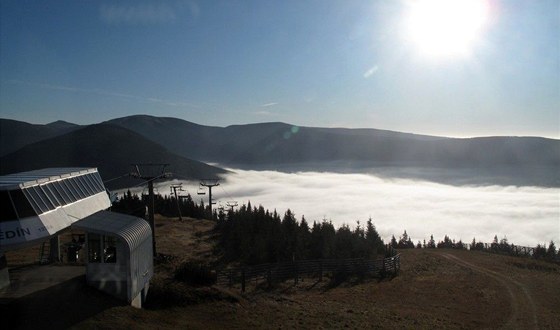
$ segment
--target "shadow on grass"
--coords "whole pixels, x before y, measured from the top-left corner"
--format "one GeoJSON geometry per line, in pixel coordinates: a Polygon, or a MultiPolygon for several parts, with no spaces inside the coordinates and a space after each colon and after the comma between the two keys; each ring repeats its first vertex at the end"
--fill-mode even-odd
{"type": "Polygon", "coordinates": [[[110,308],[117,306],[123,306],[123,302],[88,286],[85,279],[85,274],[20,298],[5,298],[0,301],[0,317],[3,329],[61,329],[71,327],[110,308]]]}

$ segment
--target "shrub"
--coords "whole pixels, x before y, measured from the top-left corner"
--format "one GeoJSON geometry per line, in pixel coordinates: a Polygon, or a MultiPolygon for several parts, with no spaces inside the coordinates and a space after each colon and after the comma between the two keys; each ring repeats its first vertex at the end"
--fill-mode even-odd
{"type": "Polygon", "coordinates": [[[186,262],[178,266],[175,272],[174,278],[179,281],[181,281],[194,286],[210,286],[216,282],[216,273],[207,265],[202,263],[190,262],[186,262]]]}

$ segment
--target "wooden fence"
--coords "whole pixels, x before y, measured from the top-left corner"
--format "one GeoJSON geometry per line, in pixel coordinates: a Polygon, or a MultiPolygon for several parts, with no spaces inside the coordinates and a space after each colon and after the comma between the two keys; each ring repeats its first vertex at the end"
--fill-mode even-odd
{"type": "MultiPolygon", "coordinates": [[[[537,247],[532,247],[522,246],[511,244],[489,243],[484,243],[478,242],[474,248],[469,244],[464,244],[464,248],[466,249],[482,251],[494,253],[505,254],[514,256],[527,257],[536,257],[537,247]]],[[[546,252],[546,246],[545,249],[546,252]]]]}
{"type": "Polygon", "coordinates": [[[344,276],[351,275],[379,277],[396,276],[400,269],[400,254],[395,256],[376,260],[369,260],[360,258],[350,259],[340,259],[336,260],[330,259],[308,260],[270,264],[263,264],[250,267],[242,267],[230,269],[225,269],[217,271],[217,285],[232,287],[237,284],[241,284],[241,291],[245,291],[247,283],[256,283],[263,282],[272,287],[272,283],[293,279],[296,285],[302,277],[314,277],[321,281],[324,275],[329,274],[336,276],[340,275],[344,276]]]}

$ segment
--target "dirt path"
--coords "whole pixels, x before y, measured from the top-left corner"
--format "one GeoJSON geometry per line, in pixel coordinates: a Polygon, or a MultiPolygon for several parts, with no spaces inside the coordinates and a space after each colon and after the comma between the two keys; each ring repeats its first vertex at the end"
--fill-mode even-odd
{"type": "Polygon", "coordinates": [[[538,321],[536,313],[536,306],[528,289],[524,284],[509,277],[480,266],[468,262],[448,253],[442,253],[441,255],[445,258],[463,267],[468,268],[481,273],[498,281],[507,291],[512,310],[511,315],[506,324],[503,325],[503,328],[510,329],[538,329],[538,321]]]}

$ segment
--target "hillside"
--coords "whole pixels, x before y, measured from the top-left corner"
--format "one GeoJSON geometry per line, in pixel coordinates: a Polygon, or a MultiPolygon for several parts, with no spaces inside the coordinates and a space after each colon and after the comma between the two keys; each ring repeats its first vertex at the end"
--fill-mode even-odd
{"type": "Polygon", "coordinates": [[[62,121],[58,121],[44,125],[31,124],[19,121],[0,118],[0,156],[8,154],[17,150],[29,144],[67,133],[79,128],[81,127],[78,125],[62,121]]]}
{"type": "MultiPolygon", "coordinates": [[[[5,174],[49,167],[80,166],[97,167],[103,179],[108,180],[131,172],[131,164],[138,163],[169,163],[168,171],[179,174],[183,177],[195,179],[206,178],[213,178],[226,172],[219,168],[173,154],[160,145],[124,128],[106,124],[98,124],[89,126],[66,134],[27,145],[17,151],[0,158],[0,173],[5,174]]],[[[128,178],[114,181],[107,185],[112,188],[123,187],[138,184],[138,180],[128,178]]]]}
{"type": "Polygon", "coordinates": [[[401,175],[438,181],[442,179],[414,169],[460,170],[461,173],[451,173],[449,177],[471,175],[471,184],[486,184],[560,186],[560,175],[557,170],[560,165],[560,140],[535,137],[486,137],[463,139],[428,136],[373,129],[355,129],[299,127],[283,123],[269,123],[229,126],[224,128],[203,126],[174,118],[161,118],[141,115],[114,119],[110,123],[130,129],[152,140],[164,145],[177,154],[201,160],[215,162],[229,166],[253,169],[353,171],[366,171],[372,168],[384,168],[389,167],[404,168],[401,175]]]}
{"type": "MultiPolygon", "coordinates": [[[[132,308],[86,286],[83,275],[28,296],[23,297],[13,305],[17,314],[3,315],[3,319],[14,322],[16,327],[33,328],[46,323],[58,328],[116,328],[167,329],[186,328],[193,329],[234,328],[247,329],[296,328],[315,329],[319,328],[444,329],[473,329],[504,328],[511,329],[556,328],[560,321],[557,308],[560,304],[560,266],[542,261],[486,253],[443,249],[401,250],[401,271],[397,277],[380,281],[376,279],[350,280],[334,285],[327,276],[321,282],[316,278],[305,278],[296,285],[291,279],[271,289],[249,282],[246,293],[241,293],[239,287],[192,287],[172,279],[173,270],[182,261],[211,261],[214,240],[211,221],[187,219],[182,222],[175,219],[156,216],[158,251],[174,257],[167,262],[158,262],[145,309],[132,308]],[[67,299],[68,292],[72,292],[72,300],[67,299]],[[52,303],[44,306],[46,298],[52,303]],[[63,305],[65,313],[58,313],[63,305]]],[[[7,256],[9,266],[15,260],[20,267],[26,251],[11,251],[7,256]]],[[[27,254],[33,259],[39,253],[35,250],[27,254]]],[[[19,267],[17,273],[23,272],[25,268],[19,267]]],[[[57,265],[44,267],[64,267],[57,265]]]]}
{"type": "Polygon", "coordinates": [[[132,130],[154,141],[164,144],[178,154],[188,154],[195,158],[227,164],[263,164],[303,162],[322,160],[364,159],[383,160],[391,157],[383,155],[394,141],[413,141],[438,140],[442,138],[371,129],[349,129],[298,127],[280,122],[228,126],[224,128],[199,125],[175,118],[162,118],[143,115],[114,119],[108,122],[132,130]],[[370,154],[360,146],[373,144],[377,148],[369,148],[376,153],[370,154]]]}
{"type": "MultiPolygon", "coordinates": [[[[157,277],[150,290],[151,305],[142,310],[126,307],[112,307],[78,324],[79,328],[109,327],[114,328],[132,327],[187,328],[199,329],[214,328],[268,329],[275,328],[377,328],[388,329],[403,328],[444,329],[489,328],[554,328],[560,321],[560,316],[556,311],[560,298],[560,267],[545,262],[478,252],[461,251],[446,249],[401,250],[401,272],[396,278],[381,281],[374,279],[354,279],[335,285],[327,278],[320,282],[315,278],[305,278],[296,285],[290,280],[270,290],[256,283],[249,284],[246,293],[242,294],[239,287],[192,287],[169,280],[174,264],[159,264],[157,277]],[[158,298],[167,300],[166,305],[158,305],[158,298]]],[[[183,223],[164,218],[157,218],[160,249],[183,260],[210,260],[213,239],[206,221],[190,219],[183,223]]]]}

